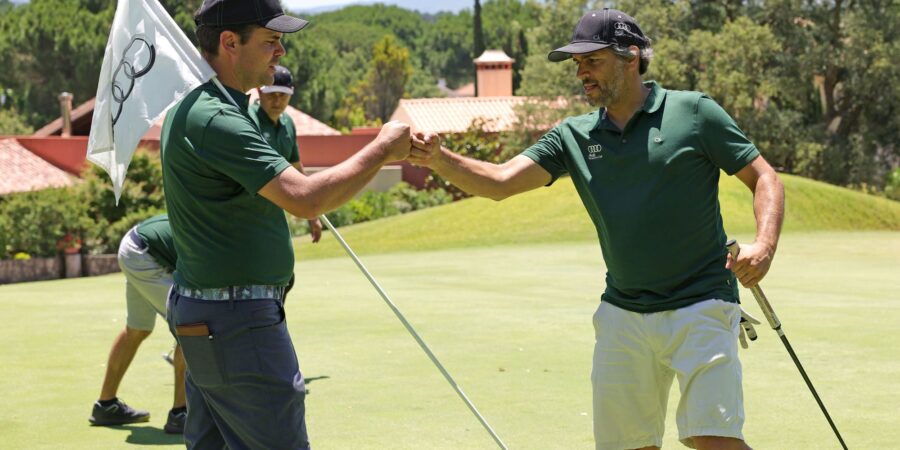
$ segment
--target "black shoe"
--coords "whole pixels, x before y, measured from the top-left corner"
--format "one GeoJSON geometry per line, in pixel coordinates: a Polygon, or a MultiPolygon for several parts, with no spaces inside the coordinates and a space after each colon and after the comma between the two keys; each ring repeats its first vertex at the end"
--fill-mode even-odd
{"type": "Polygon", "coordinates": [[[135,410],[117,398],[114,403],[108,406],[101,406],[99,402],[95,402],[93,406],[92,414],[89,420],[92,425],[102,426],[115,425],[119,425],[149,421],[150,416],[149,412],[141,410],[135,410]]]}
{"type": "Polygon", "coordinates": [[[187,412],[186,409],[181,409],[177,412],[171,410],[169,411],[167,421],[164,427],[164,432],[171,434],[183,434],[187,412]]]}

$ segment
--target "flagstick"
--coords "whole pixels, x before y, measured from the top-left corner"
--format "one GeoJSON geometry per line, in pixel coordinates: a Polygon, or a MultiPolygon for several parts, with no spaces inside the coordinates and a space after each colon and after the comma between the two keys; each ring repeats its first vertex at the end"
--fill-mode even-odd
{"type": "MultiPolygon", "coordinates": [[[[397,317],[448,382],[495,441],[501,449],[508,450],[508,448],[487,422],[449,373],[434,355],[430,349],[385,292],[325,215],[320,215],[320,219],[334,235],[342,246],[397,317]]],[[[215,76],[210,80],[212,80],[233,105],[239,106],[215,76]]]]}
{"type": "Polygon", "coordinates": [[[221,83],[215,75],[211,79],[218,88],[228,99],[233,105],[239,108],[240,108],[237,103],[227,90],[221,83]]]}

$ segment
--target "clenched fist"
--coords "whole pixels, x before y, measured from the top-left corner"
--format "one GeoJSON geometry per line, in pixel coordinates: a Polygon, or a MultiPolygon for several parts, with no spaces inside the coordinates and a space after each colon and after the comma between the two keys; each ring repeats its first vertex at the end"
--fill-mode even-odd
{"type": "Polygon", "coordinates": [[[411,143],[410,140],[410,129],[409,125],[399,121],[391,121],[384,124],[375,141],[383,148],[388,160],[392,161],[403,160],[409,156],[411,143]]]}
{"type": "Polygon", "coordinates": [[[424,167],[431,167],[440,155],[441,151],[441,136],[430,131],[429,133],[416,133],[412,138],[412,146],[409,158],[409,162],[416,165],[424,167]]]}

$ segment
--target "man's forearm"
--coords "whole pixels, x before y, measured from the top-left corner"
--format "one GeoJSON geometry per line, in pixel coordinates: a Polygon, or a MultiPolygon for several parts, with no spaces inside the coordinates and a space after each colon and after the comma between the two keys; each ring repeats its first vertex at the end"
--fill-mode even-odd
{"type": "Polygon", "coordinates": [[[314,208],[316,217],[339,207],[351,199],[371,181],[383,165],[388,162],[384,156],[384,152],[378,151],[375,146],[382,145],[373,141],[351,157],[337,165],[308,176],[310,195],[314,200],[314,208]]]}
{"type": "Polygon", "coordinates": [[[756,222],[756,242],[766,245],[774,252],[776,250],[784,218],[784,187],[776,173],[772,172],[761,175],[757,180],[754,192],[754,211],[756,222]]]}
{"type": "Polygon", "coordinates": [[[456,154],[442,147],[442,155],[432,167],[435,172],[464,191],[472,195],[490,198],[496,200],[502,200],[510,195],[504,188],[502,167],[496,164],[477,160],[456,154]]]}

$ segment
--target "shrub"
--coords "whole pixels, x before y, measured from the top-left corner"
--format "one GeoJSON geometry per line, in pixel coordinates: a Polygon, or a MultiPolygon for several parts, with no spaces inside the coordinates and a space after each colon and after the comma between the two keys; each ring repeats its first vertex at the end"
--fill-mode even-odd
{"type": "Polygon", "coordinates": [[[73,238],[84,240],[85,233],[92,225],[85,213],[86,204],[78,197],[76,188],[66,188],[64,189],[51,189],[13,194],[5,197],[0,205],[0,214],[6,219],[0,223],[0,235],[5,235],[7,254],[22,252],[41,257],[49,257],[58,253],[57,245],[67,234],[73,238]]]}
{"type": "Polygon", "coordinates": [[[165,200],[162,182],[162,169],[158,153],[138,150],[129,165],[127,179],[124,185],[118,205],[116,204],[111,182],[105,170],[93,164],[84,174],[84,181],[79,188],[82,197],[86,203],[86,214],[91,224],[85,236],[85,247],[91,253],[111,253],[115,252],[124,233],[138,222],[165,210],[165,200]]]}
{"type": "Polygon", "coordinates": [[[890,172],[886,178],[885,191],[886,196],[891,199],[895,200],[900,201],[900,168],[896,168],[890,172]]]}
{"type": "Polygon", "coordinates": [[[6,224],[7,220],[2,213],[2,203],[0,203],[0,260],[6,259],[9,251],[7,241],[8,243],[7,234],[7,226],[6,224]]]}
{"type": "MultiPolygon", "coordinates": [[[[500,140],[498,133],[490,133],[483,131],[488,123],[483,119],[475,119],[464,133],[447,135],[444,139],[443,146],[457,154],[479,160],[495,163],[502,162],[504,157],[500,140]]],[[[426,186],[432,189],[439,188],[451,194],[454,199],[466,198],[471,196],[432,171],[426,180],[426,186]]]]}

